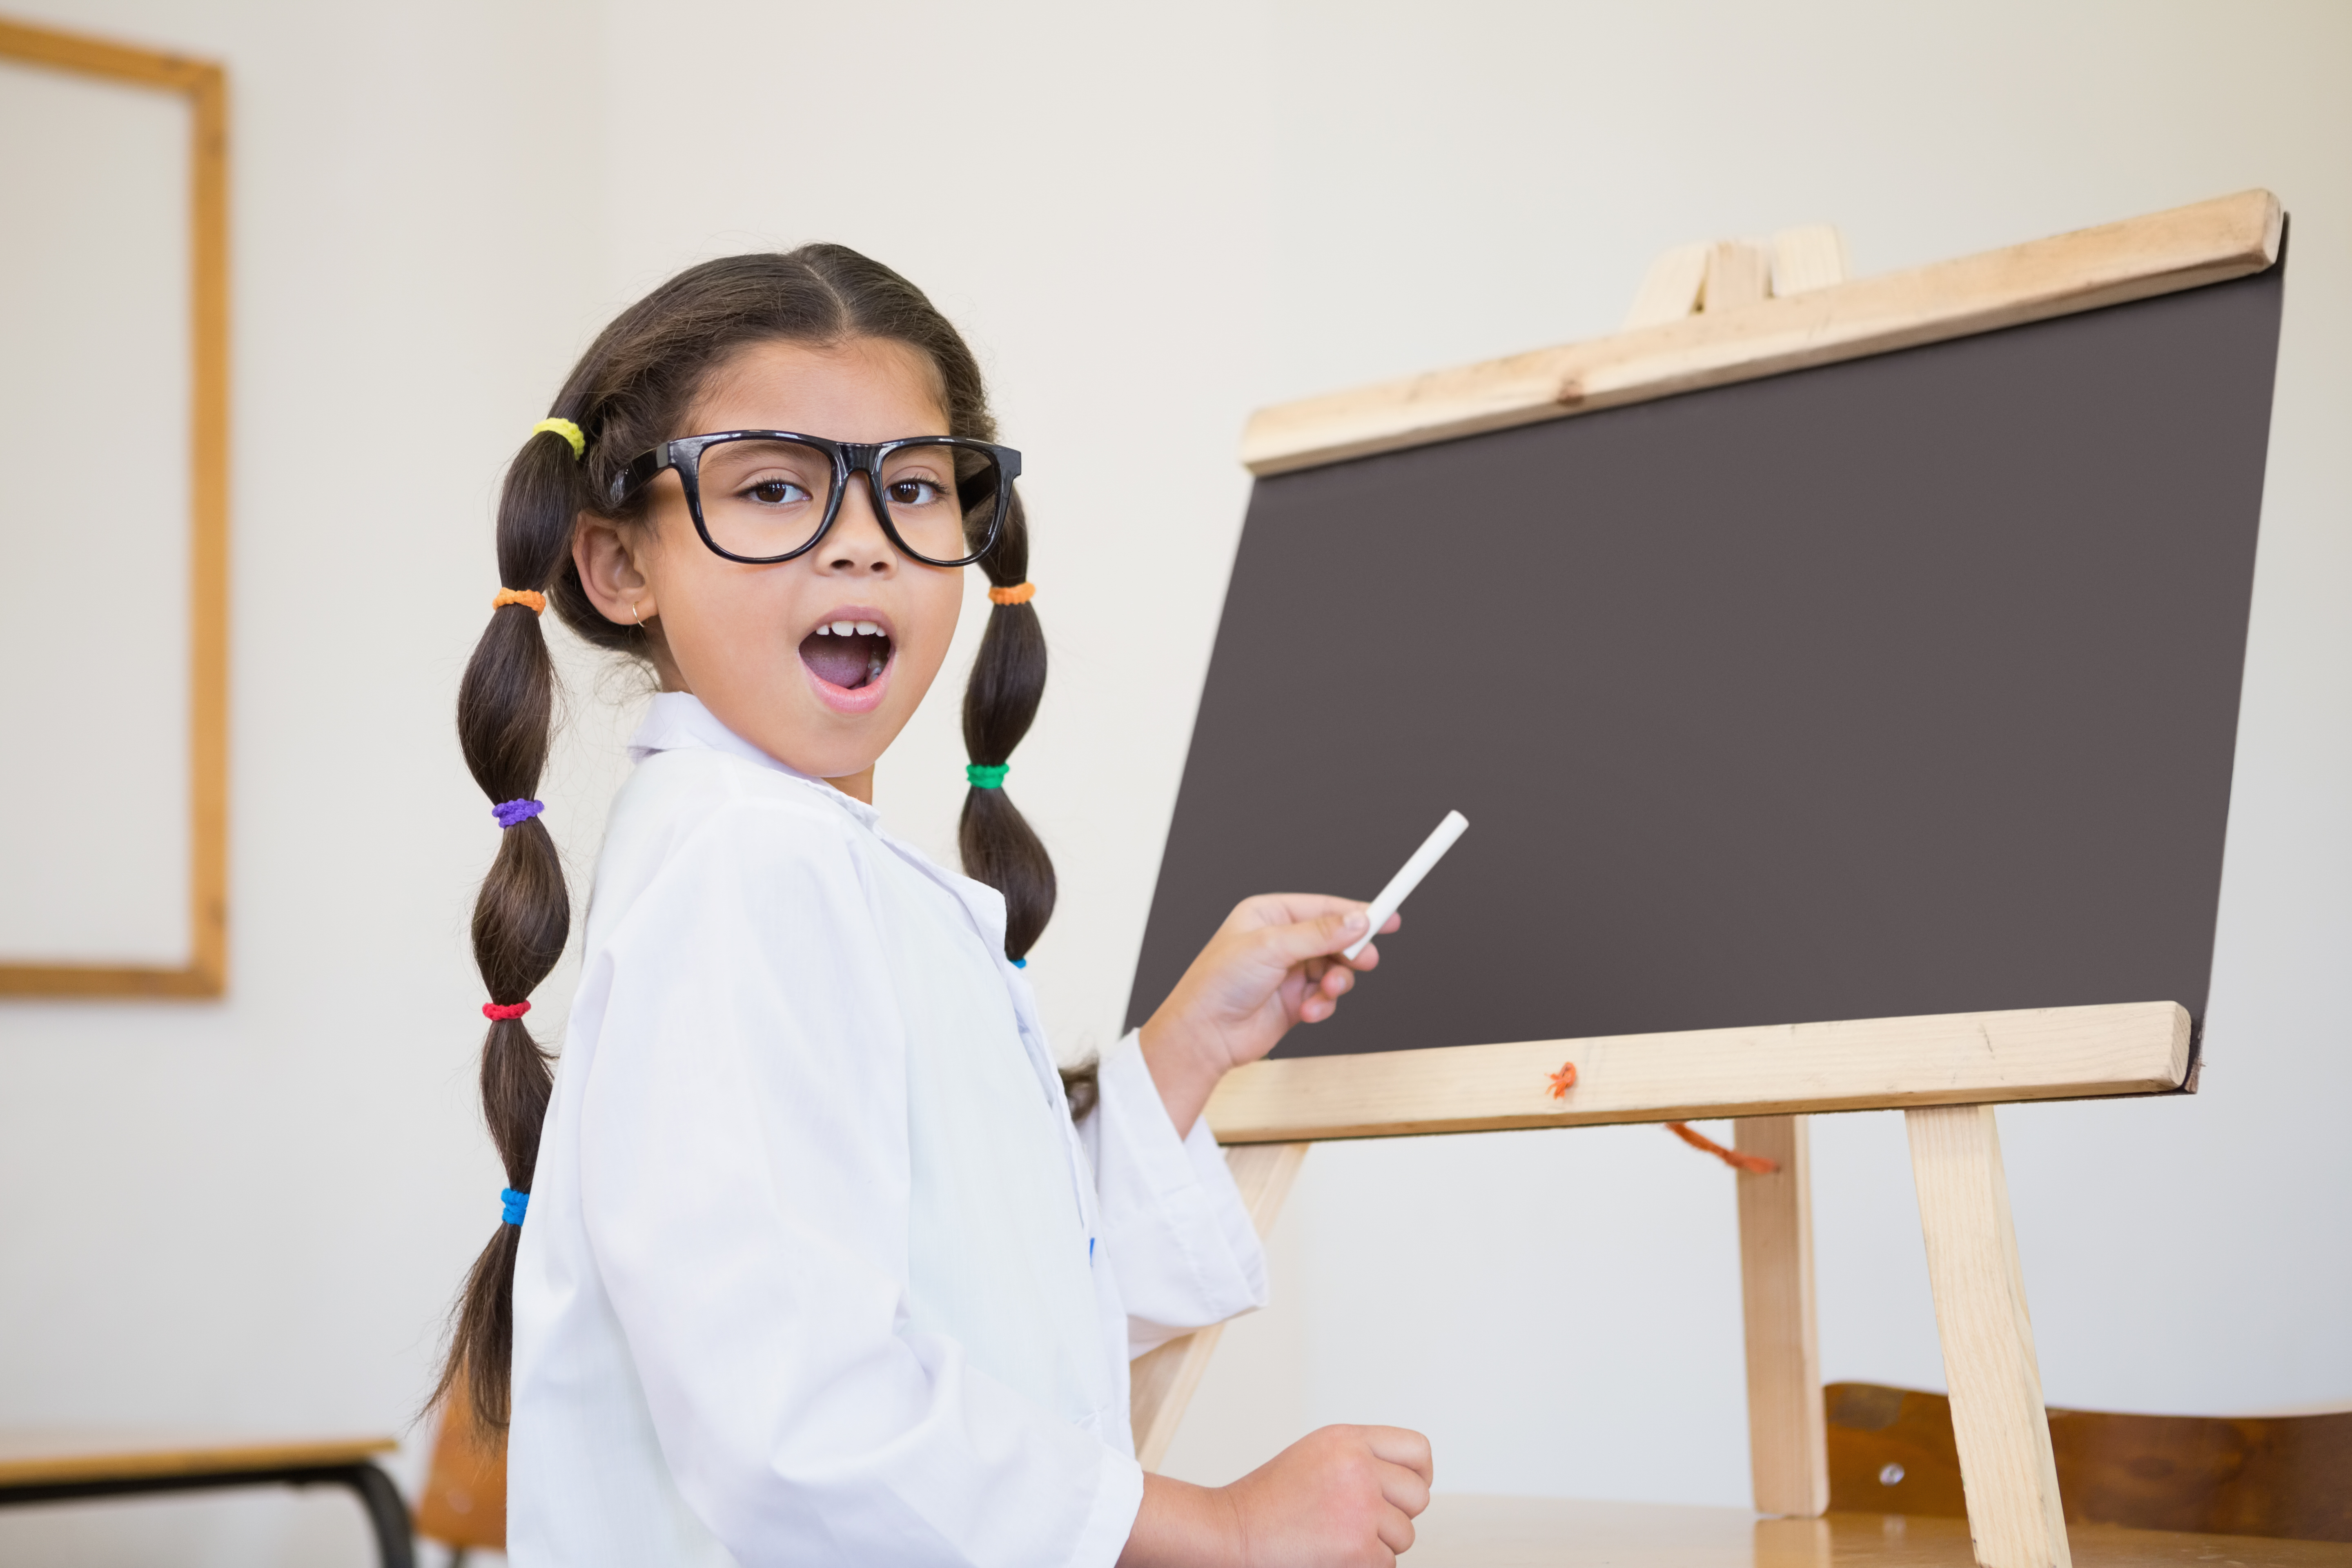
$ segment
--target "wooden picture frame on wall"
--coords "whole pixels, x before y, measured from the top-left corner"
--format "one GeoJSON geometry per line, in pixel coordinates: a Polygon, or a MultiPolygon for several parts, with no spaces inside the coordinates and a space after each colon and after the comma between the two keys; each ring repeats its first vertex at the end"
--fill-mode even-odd
{"type": "MultiPolygon", "coordinates": [[[[0,62],[184,98],[188,110],[187,344],[189,371],[186,717],[187,936],[184,963],[67,962],[0,951],[0,995],[25,997],[214,997],[225,992],[228,963],[227,864],[228,465],[229,458],[227,97],[225,71],[215,63],[0,18],[0,62]]],[[[90,588],[97,593],[121,563],[93,557],[89,566],[90,588]]],[[[46,749],[61,753],[71,749],[68,738],[46,749]]]]}

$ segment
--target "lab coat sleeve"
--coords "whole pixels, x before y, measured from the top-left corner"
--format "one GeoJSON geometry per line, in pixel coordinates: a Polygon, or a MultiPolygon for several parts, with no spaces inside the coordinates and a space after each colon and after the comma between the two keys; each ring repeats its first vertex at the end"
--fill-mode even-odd
{"type": "Polygon", "coordinates": [[[581,1205],[597,1269],[624,1330],[664,1455],[682,1497],[744,1568],[814,1563],[966,1564],[1112,1563],[1129,1533],[1143,1486],[1134,1462],[969,1366],[954,1342],[907,1331],[902,1291],[910,1186],[903,1037],[870,906],[848,847],[788,806],[752,799],[719,806],[677,846],[600,954],[609,994],[581,1106],[581,1205]]]}
{"type": "Polygon", "coordinates": [[[1261,1243],[1204,1116],[1180,1140],[1141,1054],[1139,1037],[1131,1031],[1100,1060],[1100,1100],[1084,1131],[1094,1162],[1108,1258],[1128,1312],[1130,1357],[1139,1355],[1171,1338],[1265,1306],[1267,1300],[1265,1264],[1261,1243]]]}

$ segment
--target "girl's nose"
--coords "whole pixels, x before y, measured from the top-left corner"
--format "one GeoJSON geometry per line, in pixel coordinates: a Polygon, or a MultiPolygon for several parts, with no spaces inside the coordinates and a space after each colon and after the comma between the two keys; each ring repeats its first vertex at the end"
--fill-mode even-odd
{"type": "Polygon", "coordinates": [[[817,549],[819,569],[830,573],[866,575],[887,575],[895,574],[898,554],[880,523],[869,487],[853,474],[832,527],[817,549]]]}

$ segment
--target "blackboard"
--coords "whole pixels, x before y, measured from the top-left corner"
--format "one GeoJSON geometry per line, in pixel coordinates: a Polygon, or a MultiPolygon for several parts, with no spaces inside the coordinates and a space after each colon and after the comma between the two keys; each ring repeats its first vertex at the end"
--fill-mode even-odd
{"type": "Polygon", "coordinates": [[[2112,1002],[2176,1000],[2201,1020],[2208,992],[2282,300],[2284,263],[2247,278],[1898,352],[1260,479],[1249,504],[1128,1008],[1140,1023],[1241,896],[1302,889],[1369,897],[1450,807],[1472,828],[1406,906],[1406,924],[1332,1022],[1292,1031],[1282,1057],[2112,1002]]]}

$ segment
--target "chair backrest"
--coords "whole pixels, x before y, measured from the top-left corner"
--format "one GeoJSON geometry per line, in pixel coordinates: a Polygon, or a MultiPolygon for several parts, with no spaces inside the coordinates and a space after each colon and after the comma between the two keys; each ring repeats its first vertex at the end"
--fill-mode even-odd
{"type": "MultiPolygon", "coordinates": [[[[2352,1412],[2242,1418],[2156,1416],[2051,1408],[2048,1415],[2065,1519],[2134,1528],[2352,1542],[2352,1412]]],[[[1870,1384],[1841,1383],[1824,1387],[1832,1510],[1958,1517],[1966,1516],[1948,1399],[1942,1395],[1870,1384]]]]}
{"type": "Polygon", "coordinates": [[[476,1421],[460,1386],[445,1405],[425,1485],[416,1505],[415,1525],[418,1535],[459,1549],[504,1550],[506,1528],[506,1461],[503,1434],[485,1432],[476,1421]]]}

